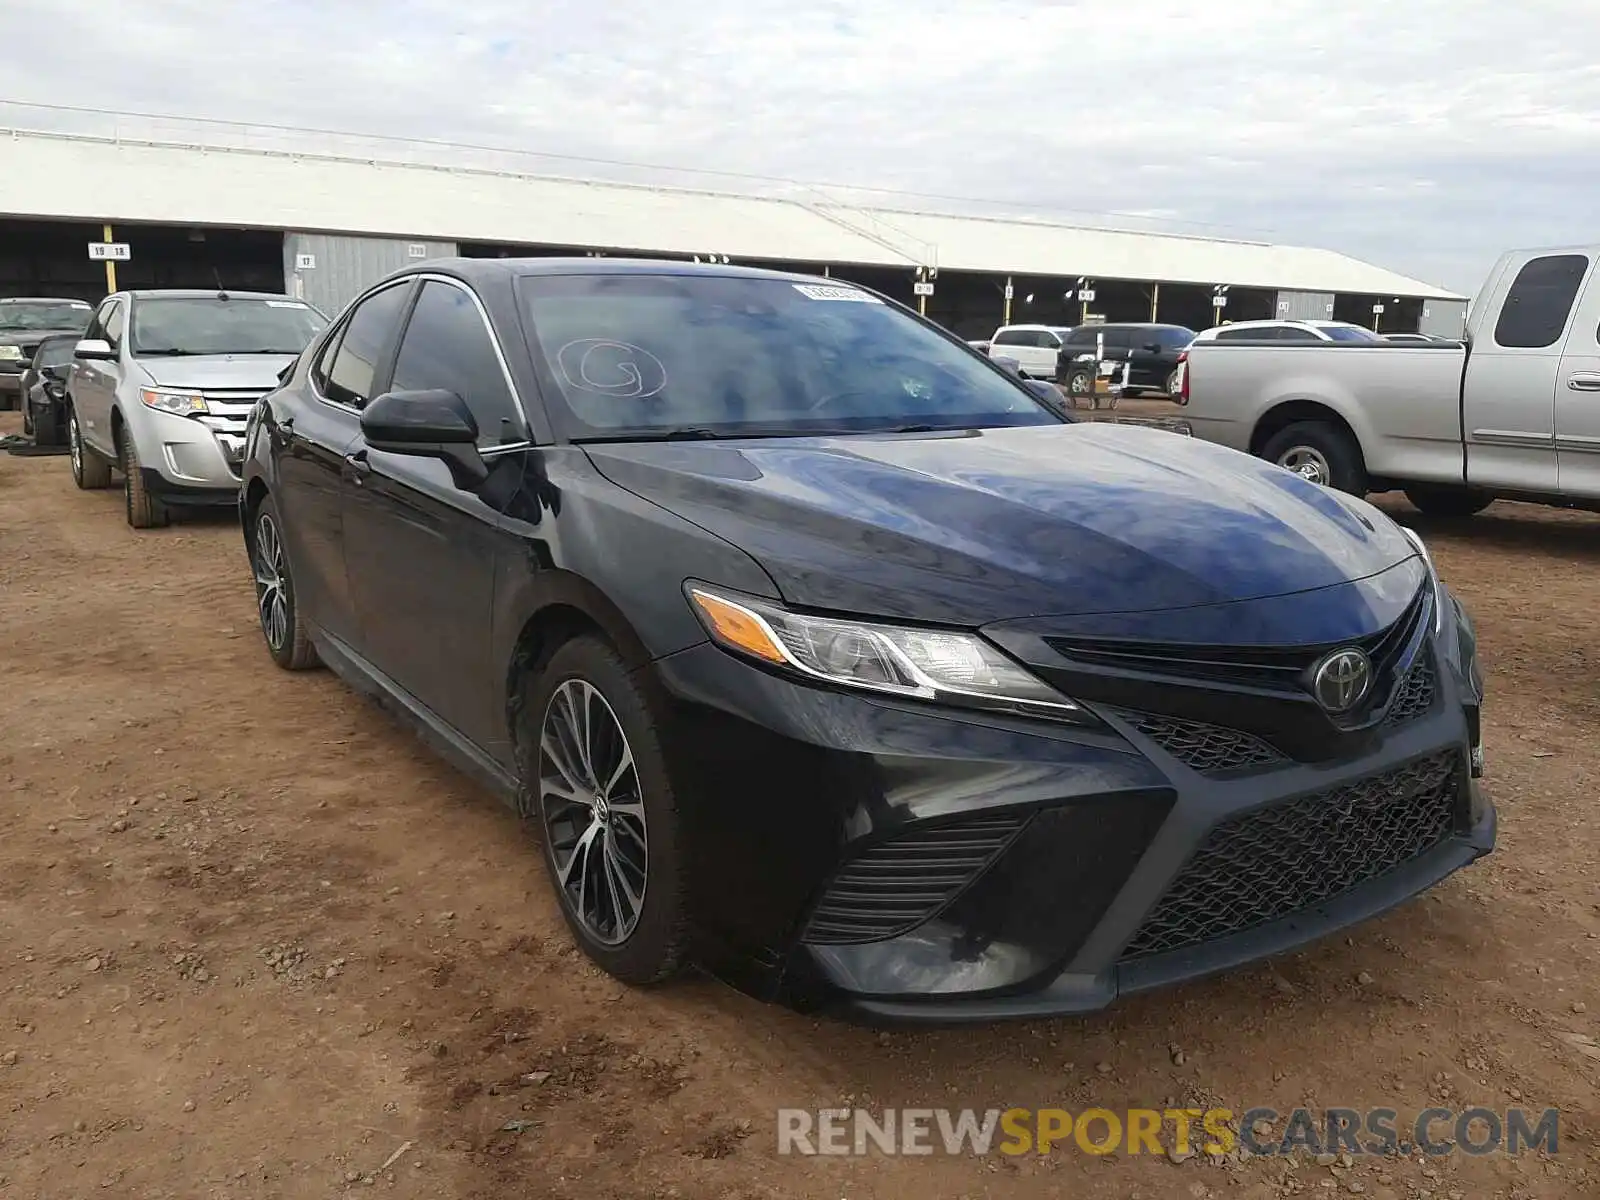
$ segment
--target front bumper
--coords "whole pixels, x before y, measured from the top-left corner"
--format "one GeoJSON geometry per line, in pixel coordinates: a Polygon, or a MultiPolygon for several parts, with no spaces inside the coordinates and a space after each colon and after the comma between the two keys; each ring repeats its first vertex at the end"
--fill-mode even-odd
{"type": "Polygon", "coordinates": [[[243,431],[232,428],[244,419],[230,414],[225,418],[181,416],[144,408],[130,421],[147,489],[172,504],[206,504],[233,503],[239,488],[244,442],[243,431]]]}
{"type": "Polygon", "coordinates": [[[768,999],[885,1022],[963,1023],[1094,1011],[1127,994],[1201,977],[1305,944],[1393,907],[1494,849],[1497,819],[1473,771],[1481,691],[1474,666],[1460,662],[1453,625],[1419,651],[1433,675],[1426,701],[1396,699],[1359,754],[1340,761],[1266,763],[1218,772],[1196,769],[1195,740],[1103,708],[1110,732],[930,708],[796,685],[704,644],[660,661],[661,678],[681,703],[683,763],[696,798],[696,916],[709,933],[703,955],[712,970],[768,999]]]}

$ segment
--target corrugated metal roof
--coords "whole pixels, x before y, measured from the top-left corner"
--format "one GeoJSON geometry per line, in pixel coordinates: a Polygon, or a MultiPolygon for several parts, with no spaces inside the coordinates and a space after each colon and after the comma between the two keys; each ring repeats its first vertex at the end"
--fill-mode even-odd
{"type": "Polygon", "coordinates": [[[1103,229],[1023,219],[1005,219],[873,209],[874,226],[898,228],[909,238],[936,246],[940,269],[995,271],[1016,274],[1121,279],[1142,279],[1210,285],[1217,284],[1316,292],[1389,294],[1444,299],[1463,299],[1458,294],[1331,251],[1258,242],[1103,229]]]}
{"type": "Polygon", "coordinates": [[[0,213],[22,217],[226,226],[392,236],[431,240],[522,243],[676,255],[725,254],[734,259],[908,267],[925,263],[949,269],[1040,275],[1149,280],[1458,299],[1463,297],[1329,251],[1216,239],[1119,231],[1029,221],[863,208],[697,190],[571,180],[531,174],[276,151],[183,145],[13,130],[4,142],[0,213]]]}

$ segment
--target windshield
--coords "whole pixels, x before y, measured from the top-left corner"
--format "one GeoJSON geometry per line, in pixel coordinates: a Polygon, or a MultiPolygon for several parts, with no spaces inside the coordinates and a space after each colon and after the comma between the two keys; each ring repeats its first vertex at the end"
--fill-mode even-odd
{"type": "Polygon", "coordinates": [[[61,301],[30,302],[26,301],[0,301],[0,331],[13,331],[82,329],[87,326],[92,310],[86,303],[61,301]]]}
{"type": "Polygon", "coordinates": [[[1363,328],[1354,326],[1324,326],[1320,329],[1330,339],[1335,341],[1376,343],[1384,340],[1373,332],[1363,328]]]}
{"type": "Polygon", "coordinates": [[[563,420],[573,439],[764,435],[875,431],[910,428],[953,429],[1062,423],[1025,388],[958,341],[952,341],[870,294],[848,285],[709,275],[598,274],[522,277],[518,285],[553,392],[564,404],[563,420]]]}
{"type": "Polygon", "coordinates": [[[140,298],[133,307],[132,348],[134,355],[299,354],[327,322],[320,312],[302,301],[237,298],[140,298]]]}
{"type": "Polygon", "coordinates": [[[69,364],[73,359],[73,352],[78,340],[73,337],[52,337],[42,341],[34,356],[34,367],[55,366],[69,364]]]}

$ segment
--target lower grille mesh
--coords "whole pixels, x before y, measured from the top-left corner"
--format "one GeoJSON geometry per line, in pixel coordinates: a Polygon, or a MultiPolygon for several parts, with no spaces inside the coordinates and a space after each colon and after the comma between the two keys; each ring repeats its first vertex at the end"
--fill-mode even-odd
{"type": "Polygon", "coordinates": [[[1210,774],[1270,765],[1285,761],[1284,756],[1270,746],[1249,734],[1194,721],[1152,714],[1129,714],[1129,719],[1139,731],[1156,742],[1168,753],[1199,773],[1210,774]]]}
{"type": "Polygon", "coordinates": [[[1025,824],[1026,816],[1001,814],[913,832],[870,848],[840,869],[814,910],[801,940],[811,945],[839,945],[886,940],[916,927],[935,913],[967,885],[1008,845],[1025,824]]]}
{"type": "Polygon", "coordinates": [[[1425,649],[1400,683],[1385,722],[1387,726],[1393,727],[1421,717],[1433,707],[1436,691],[1434,668],[1428,654],[1425,649]]]}
{"type": "Polygon", "coordinates": [[[1459,755],[1451,749],[1369,779],[1241,815],[1217,826],[1145,922],[1123,955],[1123,961],[1178,950],[1261,926],[1332,898],[1422,855],[1450,835],[1455,822],[1461,767],[1459,755]]]}

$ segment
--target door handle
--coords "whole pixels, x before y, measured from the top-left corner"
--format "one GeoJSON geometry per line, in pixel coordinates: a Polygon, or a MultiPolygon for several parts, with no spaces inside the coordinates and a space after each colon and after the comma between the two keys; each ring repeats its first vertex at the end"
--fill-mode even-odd
{"type": "Polygon", "coordinates": [[[365,477],[371,473],[371,467],[368,461],[366,449],[344,455],[342,473],[345,479],[358,487],[363,485],[365,477]]]}
{"type": "Polygon", "coordinates": [[[1568,377],[1568,387],[1573,390],[1588,391],[1600,391],[1600,373],[1588,372],[1575,372],[1568,377]]]}

